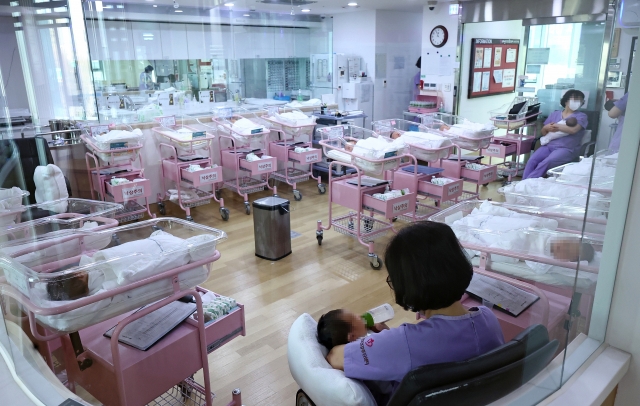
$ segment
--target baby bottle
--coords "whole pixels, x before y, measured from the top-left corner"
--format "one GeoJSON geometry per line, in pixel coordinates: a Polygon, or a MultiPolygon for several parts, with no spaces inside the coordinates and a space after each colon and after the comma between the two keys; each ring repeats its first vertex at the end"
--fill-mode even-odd
{"type": "Polygon", "coordinates": [[[393,309],[391,305],[387,303],[372,309],[363,314],[362,317],[365,322],[367,329],[372,328],[375,324],[379,323],[383,323],[392,319],[395,314],[393,309]]]}

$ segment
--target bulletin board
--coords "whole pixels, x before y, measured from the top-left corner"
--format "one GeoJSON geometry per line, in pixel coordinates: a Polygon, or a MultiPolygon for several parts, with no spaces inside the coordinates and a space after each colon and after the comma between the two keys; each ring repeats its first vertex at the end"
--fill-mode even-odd
{"type": "Polygon", "coordinates": [[[517,68],[518,64],[520,39],[497,39],[473,38],[471,45],[470,72],[469,78],[468,95],[469,99],[474,98],[515,92],[517,81],[517,68]]]}

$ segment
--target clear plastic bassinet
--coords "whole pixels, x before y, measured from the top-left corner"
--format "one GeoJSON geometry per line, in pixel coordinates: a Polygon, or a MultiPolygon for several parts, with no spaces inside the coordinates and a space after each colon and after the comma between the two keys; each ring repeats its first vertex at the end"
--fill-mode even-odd
{"type": "Polygon", "coordinates": [[[26,305],[35,314],[38,322],[53,331],[64,333],[73,332],[169,296],[174,293],[174,276],[180,290],[190,289],[207,280],[213,263],[219,256],[216,250],[218,244],[227,238],[223,231],[175,218],[162,218],[98,231],[70,230],[61,235],[46,235],[32,240],[12,256],[0,252],[0,265],[5,275],[0,285],[7,293],[26,305]],[[41,250],[55,250],[62,245],[76,245],[80,254],[29,268],[20,262],[23,257],[41,250]]]}
{"type": "Polygon", "coordinates": [[[452,151],[453,147],[453,138],[443,134],[436,134],[425,125],[410,121],[401,119],[387,119],[374,122],[372,124],[374,132],[386,138],[393,139],[397,138],[403,135],[407,132],[420,133],[431,133],[428,135],[441,137],[446,140],[439,145],[434,145],[434,141],[421,138],[417,135],[402,140],[408,145],[407,153],[422,161],[433,162],[448,157],[452,151]]]}

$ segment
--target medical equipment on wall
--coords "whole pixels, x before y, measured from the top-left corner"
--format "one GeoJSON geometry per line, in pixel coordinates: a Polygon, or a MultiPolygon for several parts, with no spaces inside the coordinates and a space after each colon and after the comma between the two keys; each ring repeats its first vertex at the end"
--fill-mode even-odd
{"type": "MultiPolygon", "coordinates": [[[[353,55],[335,54],[333,57],[334,65],[332,81],[332,86],[336,95],[336,99],[339,111],[361,111],[368,117],[373,117],[373,108],[374,86],[373,82],[366,76],[362,76],[366,71],[361,57],[353,55]]],[[[366,120],[364,124],[367,128],[370,121],[366,120]]]]}
{"type": "Polygon", "coordinates": [[[395,232],[392,220],[402,215],[413,217],[416,204],[416,195],[408,190],[389,190],[390,182],[384,179],[386,172],[396,170],[405,159],[413,163],[414,173],[417,177],[417,161],[413,156],[405,154],[404,148],[386,140],[370,130],[349,125],[326,127],[317,130],[322,136],[320,143],[326,156],[333,160],[329,165],[329,226],[323,226],[321,221],[317,222],[316,237],[319,245],[322,244],[324,231],[333,227],[339,233],[355,238],[368,249],[368,255],[371,267],[377,270],[382,268],[382,262],[374,251],[374,240],[384,236],[389,229],[395,232]],[[353,169],[355,173],[337,178],[333,178],[332,166],[337,164],[353,169]],[[333,202],[352,210],[346,214],[333,217],[333,202]],[[366,173],[380,178],[363,176],[366,173]],[[382,220],[373,216],[382,215],[382,220]]]}
{"type": "Polygon", "coordinates": [[[162,164],[162,193],[158,194],[157,198],[159,210],[162,215],[166,214],[165,199],[173,202],[185,211],[187,220],[194,221],[190,213],[191,208],[209,204],[213,198],[220,206],[219,211],[223,220],[227,221],[230,215],[229,210],[224,207],[224,200],[216,196],[223,179],[222,168],[214,164],[212,146],[215,136],[210,132],[183,125],[177,125],[175,116],[156,117],[156,122],[160,123],[160,127],[154,127],[153,130],[157,140],[162,164]],[[166,188],[169,181],[170,189],[166,188]]]}
{"type": "Polygon", "coordinates": [[[263,191],[265,187],[277,194],[277,187],[270,187],[268,181],[270,174],[277,170],[277,159],[268,155],[268,137],[270,133],[269,123],[260,117],[266,113],[262,111],[257,114],[241,108],[221,108],[214,110],[213,127],[217,137],[220,153],[220,163],[224,170],[223,174],[225,178],[223,187],[236,192],[244,198],[245,212],[248,216],[251,212],[251,206],[248,199],[249,194],[263,191]],[[247,117],[239,116],[238,112],[242,113],[247,117]],[[226,147],[221,144],[224,139],[226,147]]]}
{"type": "Polygon", "coordinates": [[[466,182],[474,183],[476,187],[475,193],[464,191],[462,200],[478,198],[480,185],[486,186],[497,179],[497,165],[485,165],[481,163],[482,156],[470,155],[462,155],[462,150],[478,151],[489,146],[495,127],[490,124],[483,124],[470,122],[462,117],[445,113],[432,113],[421,116],[422,124],[432,133],[450,137],[457,150],[457,154],[450,155],[448,159],[441,159],[439,166],[444,169],[443,176],[453,179],[462,179],[466,182]]]}
{"type": "MultiPolygon", "coordinates": [[[[212,396],[207,355],[239,335],[245,335],[244,306],[196,286],[208,279],[213,263],[221,256],[216,246],[227,237],[223,231],[171,218],[143,222],[99,231],[73,230],[56,239],[40,238],[31,241],[23,255],[53,248],[61,243],[78,247],[80,254],[51,262],[40,269],[27,267],[15,258],[5,257],[5,276],[0,282],[2,295],[17,301],[28,319],[32,335],[43,341],[62,339],[64,363],[70,388],[78,383],[103,404],[135,405],[151,403],[175,404],[190,398],[197,404],[211,406],[212,396]],[[189,317],[157,342],[151,351],[142,351],[119,342],[123,329],[150,313],[158,311],[178,300],[190,296],[195,306],[197,317],[189,317]],[[203,385],[198,384],[191,376],[202,369],[203,385]],[[109,340],[102,336],[115,326],[109,340]],[[111,239],[114,233],[120,237],[121,244],[111,239]],[[216,317],[205,317],[211,309],[216,317]],[[32,281],[27,285],[22,282],[27,278],[32,281]]],[[[231,405],[240,406],[240,391],[236,390],[231,405]]]]}
{"type": "Polygon", "coordinates": [[[143,218],[145,211],[152,219],[156,216],[150,212],[149,203],[149,197],[151,193],[151,181],[144,176],[144,164],[141,153],[144,137],[139,129],[133,130],[129,125],[98,125],[84,128],[86,133],[80,136],[89,151],[85,155],[86,166],[89,179],[92,199],[98,198],[105,201],[112,201],[123,204],[124,208],[116,213],[116,219],[121,223],[136,220],[143,218]],[[144,205],[139,203],[144,198],[144,205]],[[118,131],[119,127],[124,129],[118,131]]]}
{"type": "Polygon", "coordinates": [[[394,189],[402,189],[406,188],[417,195],[423,196],[426,198],[416,202],[415,214],[409,215],[402,214],[399,218],[405,221],[423,221],[433,214],[458,202],[459,198],[463,196],[463,180],[446,177],[442,174],[444,170],[438,167],[440,160],[448,158],[455,147],[452,137],[429,133],[426,126],[411,121],[396,119],[382,120],[373,123],[373,130],[383,137],[406,145],[406,153],[417,159],[436,166],[418,166],[417,170],[409,165],[403,165],[399,169],[388,174],[387,178],[393,180],[394,189]]]}
{"type": "Polygon", "coordinates": [[[318,192],[323,195],[326,191],[325,185],[321,183],[321,176],[314,177],[312,173],[312,164],[322,161],[322,150],[312,147],[312,139],[315,127],[315,116],[307,117],[304,113],[297,109],[287,112],[280,113],[278,107],[276,106],[268,109],[264,119],[270,123],[271,130],[279,134],[278,140],[269,142],[269,154],[278,160],[278,169],[271,174],[271,178],[292,185],[294,197],[296,201],[302,200],[302,194],[297,188],[297,183],[307,181],[310,177],[318,182],[318,192]]]}
{"type": "Polygon", "coordinates": [[[499,164],[498,175],[507,176],[507,181],[511,182],[513,176],[520,174],[524,171],[525,164],[520,162],[520,156],[531,152],[537,136],[537,120],[540,113],[540,103],[536,97],[526,97],[518,96],[509,104],[491,112],[491,120],[497,128],[506,130],[505,134],[493,137],[489,146],[481,150],[481,154],[489,157],[490,165],[493,158],[502,158],[503,162],[499,164]],[[510,156],[512,161],[505,161],[510,156]]]}

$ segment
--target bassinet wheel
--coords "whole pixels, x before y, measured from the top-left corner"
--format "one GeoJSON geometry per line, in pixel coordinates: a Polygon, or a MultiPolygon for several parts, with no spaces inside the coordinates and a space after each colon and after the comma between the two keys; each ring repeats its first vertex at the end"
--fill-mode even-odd
{"type": "Polygon", "coordinates": [[[214,194],[216,199],[219,200],[220,200],[221,196],[221,191],[219,190],[215,190],[214,194]]]}
{"type": "Polygon", "coordinates": [[[483,187],[487,187],[488,185],[488,183],[482,185],[483,187]]]}
{"type": "Polygon", "coordinates": [[[316,236],[318,243],[319,246],[323,245],[322,244],[323,236],[323,231],[316,231],[316,236]]]}
{"type": "Polygon", "coordinates": [[[315,406],[315,405],[308,397],[305,392],[300,389],[297,393],[296,396],[296,406],[315,406]]]}
{"type": "Polygon", "coordinates": [[[112,240],[115,245],[120,245],[120,241],[118,236],[115,232],[112,236],[112,240]]]}
{"type": "Polygon", "coordinates": [[[379,270],[382,268],[383,264],[382,260],[379,259],[377,255],[374,254],[373,256],[370,256],[370,264],[371,268],[375,270],[379,270]]]}
{"type": "Polygon", "coordinates": [[[298,190],[294,190],[293,192],[294,198],[297,202],[298,201],[302,200],[302,195],[300,191],[298,190]]]}
{"type": "Polygon", "coordinates": [[[224,221],[228,221],[230,216],[230,213],[228,209],[226,208],[220,208],[220,211],[221,217],[223,220],[224,221]]]}
{"type": "Polygon", "coordinates": [[[165,204],[161,202],[159,202],[158,205],[159,211],[161,215],[166,215],[166,211],[165,204]]]}
{"type": "Polygon", "coordinates": [[[251,207],[249,203],[247,202],[245,202],[245,213],[248,215],[252,214],[251,213],[251,207]]]}
{"type": "Polygon", "coordinates": [[[318,184],[318,190],[320,194],[325,194],[326,192],[326,186],[323,184],[318,184]]]}
{"type": "Polygon", "coordinates": [[[189,216],[186,216],[186,220],[192,222],[194,221],[193,217],[191,215],[187,215],[189,216]]]}

